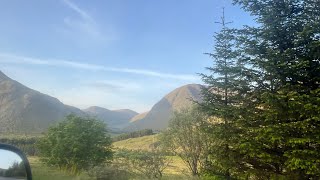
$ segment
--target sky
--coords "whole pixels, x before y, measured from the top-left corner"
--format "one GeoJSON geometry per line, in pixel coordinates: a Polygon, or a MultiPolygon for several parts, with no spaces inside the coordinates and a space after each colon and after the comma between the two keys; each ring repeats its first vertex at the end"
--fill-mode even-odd
{"type": "Polygon", "coordinates": [[[215,22],[220,20],[222,13],[222,7],[225,7],[226,20],[234,22],[229,26],[236,27],[253,24],[253,18],[239,7],[232,5],[231,0],[133,0],[58,0],[54,1],[32,0],[27,1],[13,0],[1,0],[0,5],[0,70],[13,79],[33,89],[57,98],[62,102],[82,109],[92,106],[99,106],[109,109],[130,109],[140,112],[147,111],[158,101],[169,92],[183,85],[193,83],[202,83],[198,73],[208,73],[204,68],[212,65],[212,59],[203,53],[212,52],[214,43],[212,35],[220,30],[221,26],[215,22]]]}
{"type": "Polygon", "coordinates": [[[16,163],[20,163],[22,161],[21,157],[17,154],[13,152],[6,150],[4,150],[0,149],[0,169],[7,169],[13,164],[16,162],[16,163]]]}

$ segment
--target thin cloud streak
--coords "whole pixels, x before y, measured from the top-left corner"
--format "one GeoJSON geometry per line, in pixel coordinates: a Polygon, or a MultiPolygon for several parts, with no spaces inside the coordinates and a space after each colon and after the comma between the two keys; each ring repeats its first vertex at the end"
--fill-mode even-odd
{"type": "MultiPolygon", "coordinates": [[[[77,32],[81,34],[84,33],[95,40],[99,40],[104,39],[104,35],[103,34],[100,30],[98,23],[95,20],[88,12],[81,8],[73,2],[69,0],[61,0],[67,7],[77,14],[77,17],[65,17],[63,20],[65,26],[64,31],[74,34],[77,34],[74,32],[77,32]]],[[[63,28],[62,31],[63,33],[63,28]]]]}
{"type": "Polygon", "coordinates": [[[148,70],[142,69],[120,68],[112,67],[108,67],[101,65],[92,64],[84,63],[79,63],[71,61],[66,60],[50,59],[43,59],[27,57],[23,56],[19,56],[12,54],[4,53],[0,53],[0,63],[15,64],[24,64],[39,65],[46,66],[65,67],[79,69],[98,71],[114,72],[121,73],[127,73],[147,76],[151,77],[166,78],[175,79],[177,80],[196,81],[198,80],[197,76],[188,74],[175,74],[165,73],[148,70]]]}
{"type": "Polygon", "coordinates": [[[73,10],[77,13],[84,19],[91,21],[95,22],[94,21],[93,18],[84,10],[80,8],[75,4],[68,0],[63,0],[63,1],[69,8],[73,10]]]}

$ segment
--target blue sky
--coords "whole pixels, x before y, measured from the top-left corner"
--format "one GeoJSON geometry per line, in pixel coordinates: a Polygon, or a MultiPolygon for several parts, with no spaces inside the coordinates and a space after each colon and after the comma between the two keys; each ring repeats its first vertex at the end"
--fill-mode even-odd
{"type": "Polygon", "coordinates": [[[214,43],[211,36],[221,28],[213,22],[219,21],[223,7],[225,7],[226,18],[235,22],[231,25],[238,28],[245,24],[252,25],[252,17],[236,6],[231,6],[231,0],[133,0],[89,0],[60,0],[54,1],[32,0],[28,1],[12,0],[0,1],[0,70],[12,78],[31,88],[58,98],[63,103],[81,108],[85,108],[95,105],[111,109],[129,108],[139,112],[147,111],[163,96],[179,86],[190,83],[202,83],[197,73],[205,72],[204,67],[212,65],[212,60],[203,53],[212,51],[214,43]]]}
{"type": "Polygon", "coordinates": [[[0,158],[1,156],[0,163],[0,168],[3,169],[7,169],[16,162],[19,163],[22,161],[21,157],[17,154],[13,152],[6,150],[4,150],[0,149],[0,158]]]}

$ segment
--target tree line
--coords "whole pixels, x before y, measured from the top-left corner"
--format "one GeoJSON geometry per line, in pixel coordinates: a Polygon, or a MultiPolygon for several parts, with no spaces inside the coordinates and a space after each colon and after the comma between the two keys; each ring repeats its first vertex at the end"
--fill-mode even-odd
{"type": "Polygon", "coordinates": [[[153,135],[154,133],[152,129],[144,129],[142,130],[131,132],[121,134],[112,138],[113,142],[124,140],[131,138],[141,137],[149,135],[153,135]]]}
{"type": "Polygon", "coordinates": [[[7,169],[0,169],[0,177],[8,177],[8,179],[15,178],[20,178],[22,179],[26,177],[26,172],[25,167],[23,162],[15,162],[7,169]]]}
{"type": "Polygon", "coordinates": [[[39,152],[36,146],[36,144],[40,137],[32,136],[14,136],[10,137],[0,137],[0,141],[1,143],[10,144],[15,146],[22,150],[22,151],[28,155],[33,156],[37,155],[39,152]]]}

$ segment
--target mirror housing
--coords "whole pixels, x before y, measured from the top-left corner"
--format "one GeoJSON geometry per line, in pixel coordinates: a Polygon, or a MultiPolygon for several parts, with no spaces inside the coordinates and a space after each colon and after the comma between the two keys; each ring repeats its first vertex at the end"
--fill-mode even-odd
{"type": "MultiPolygon", "coordinates": [[[[0,162],[4,163],[4,166],[7,166],[6,169],[2,169],[2,170],[4,173],[10,169],[14,171],[17,175],[18,174],[17,176],[22,173],[27,180],[32,180],[32,175],[30,165],[28,160],[24,153],[19,149],[16,147],[11,145],[5,144],[0,143],[0,162]],[[11,159],[11,163],[6,161],[10,161],[11,159]]],[[[9,173],[7,174],[12,177],[10,174],[12,174],[13,173],[9,173]]],[[[0,176],[1,178],[1,174],[0,176]]]]}

